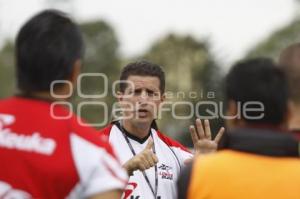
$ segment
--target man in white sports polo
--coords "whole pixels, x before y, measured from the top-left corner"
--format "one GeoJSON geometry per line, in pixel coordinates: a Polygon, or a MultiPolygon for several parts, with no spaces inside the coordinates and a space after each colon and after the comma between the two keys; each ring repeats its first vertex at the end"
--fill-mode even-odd
{"type": "MultiPolygon", "coordinates": [[[[156,127],[155,120],[159,106],[165,99],[164,90],[165,92],[165,75],[160,66],[146,61],[141,61],[128,64],[122,71],[120,78],[120,91],[118,97],[119,102],[123,112],[123,118],[110,124],[105,128],[100,131],[109,137],[109,141],[112,145],[120,161],[123,166],[131,176],[122,197],[124,199],[171,199],[176,198],[175,183],[181,170],[185,163],[193,157],[192,153],[179,143],[173,140],[162,133],[156,127]]],[[[197,132],[193,126],[190,129],[196,153],[207,153],[215,151],[218,143],[225,129],[221,128],[215,140],[211,140],[211,135],[208,121],[204,121],[204,130],[199,119],[196,122],[197,132]]]]}

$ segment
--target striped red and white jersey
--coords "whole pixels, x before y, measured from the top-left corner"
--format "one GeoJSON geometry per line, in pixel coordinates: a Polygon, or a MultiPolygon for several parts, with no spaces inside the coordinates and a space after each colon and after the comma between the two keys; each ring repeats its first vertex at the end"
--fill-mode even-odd
{"type": "Polygon", "coordinates": [[[116,189],[124,189],[128,179],[127,175],[115,157],[111,147],[105,138],[100,138],[98,132],[91,127],[80,125],[79,121],[80,119],[67,109],[60,105],[51,106],[50,102],[41,100],[17,97],[14,97],[0,101],[0,198],[12,198],[21,199],[36,198],[40,199],[81,198],[86,198],[95,194],[116,189]]]}
{"type": "MultiPolygon", "coordinates": [[[[183,146],[179,143],[166,136],[160,132],[152,128],[151,132],[154,143],[155,152],[159,161],[157,164],[157,172],[155,170],[155,166],[145,171],[153,190],[155,191],[155,180],[156,172],[158,178],[157,194],[156,199],[172,199],[176,198],[176,182],[180,172],[184,165],[184,161],[187,159],[192,158],[192,154],[183,146]]],[[[133,157],[132,152],[124,136],[126,135],[136,154],[140,153],[146,146],[151,135],[142,140],[139,139],[127,133],[123,134],[124,129],[121,128],[119,122],[112,124],[101,130],[101,133],[107,135],[110,143],[113,147],[119,160],[123,164],[133,157]]],[[[155,197],[141,171],[135,171],[131,177],[130,175],[129,181],[122,197],[124,199],[138,198],[143,199],[151,199],[155,197]]]]}

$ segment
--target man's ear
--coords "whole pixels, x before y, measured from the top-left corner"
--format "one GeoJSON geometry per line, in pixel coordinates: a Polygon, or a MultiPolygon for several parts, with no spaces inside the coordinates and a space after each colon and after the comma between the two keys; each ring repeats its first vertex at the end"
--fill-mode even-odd
{"type": "Polygon", "coordinates": [[[117,91],[116,95],[117,94],[116,98],[117,97],[118,102],[122,102],[123,98],[123,93],[121,91],[117,91]]]}
{"type": "Polygon", "coordinates": [[[230,100],[228,101],[227,114],[229,116],[235,116],[237,113],[237,104],[234,100],[230,100]]]}
{"type": "Polygon", "coordinates": [[[77,79],[80,73],[81,69],[81,67],[82,63],[80,59],[77,59],[74,64],[73,69],[70,76],[69,81],[71,81],[72,84],[75,85],[77,84],[77,79]]]}
{"type": "Polygon", "coordinates": [[[227,109],[226,116],[229,116],[230,119],[226,119],[226,125],[229,129],[233,128],[242,127],[243,127],[248,124],[247,123],[242,116],[240,104],[233,100],[229,100],[227,109]]]}
{"type": "Polygon", "coordinates": [[[290,124],[293,117],[293,112],[295,105],[293,101],[292,100],[288,100],[287,105],[287,110],[285,114],[284,113],[283,123],[284,127],[289,128],[289,124],[290,124]]]}
{"type": "Polygon", "coordinates": [[[166,98],[166,96],[164,92],[162,95],[161,93],[161,102],[164,102],[166,98]]]}
{"type": "Polygon", "coordinates": [[[229,100],[227,105],[226,116],[229,118],[225,120],[227,128],[229,128],[229,129],[233,128],[237,126],[237,121],[238,119],[234,116],[236,116],[238,111],[237,104],[234,100],[229,100]]]}

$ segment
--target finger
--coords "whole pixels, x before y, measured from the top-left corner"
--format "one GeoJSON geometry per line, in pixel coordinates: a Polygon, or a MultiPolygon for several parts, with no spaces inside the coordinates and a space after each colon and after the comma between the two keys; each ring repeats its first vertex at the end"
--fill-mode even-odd
{"type": "Polygon", "coordinates": [[[212,139],[211,134],[211,132],[209,120],[205,119],[207,120],[204,120],[205,134],[207,139],[208,138],[210,141],[212,139]]]}
{"type": "Polygon", "coordinates": [[[150,154],[146,157],[147,159],[147,160],[151,167],[155,165],[154,160],[152,156],[152,154],[150,154]]]}
{"type": "Polygon", "coordinates": [[[145,164],[145,170],[151,168],[152,166],[148,161],[147,163],[145,162],[144,166],[145,164]]]}
{"type": "Polygon", "coordinates": [[[193,144],[195,145],[197,142],[199,138],[198,137],[198,136],[195,128],[192,124],[189,129],[190,131],[191,136],[193,144]]]}
{"type": "Polygon", "coordinates": [[[219,131],[214,140],[216,143],[219,143],[225,131],[225,128],[223,127],[221,127],[219,131]]]}
{"type": "Polygon", "coordinates": [[[145,167],[147,169],[151,167],[151,165],[147,157],[143,157],[142,160],[141,165],[142,163],[145,167]]]}
{"type": "Polygon", "coordinates": [[[153,164],[153,167],[156,163],[157,165],[158,159],[155,154],[152,154],[151,156],[151,160],[153,164]]]}
{"type": "Polygon", "coordinates": [[[151,150],[153,146],[154,143],[152,138],[150,137],[145,149],[146,150],[151,150]]]}
{"type": "Polygon", "coordinates": [[[155,165],[155,163],[153,159],[152,160],[152,156],[150,159],[148,159],[150,166],[151,167],[155,165]]]}
{"type": "Polygon", "coordinates": [[[142,171],[146,170],[146,166],[143,164],[139,164],[138,168],[139,168],[140,171],[142,171]]]}
{"type": "Polygon", "coordinates": [[[196,120],[196,125],[199,138],[201,139],[205,138],[205,134],[203,129],[201,120],[199,118],[197,119],[196,120]]]}

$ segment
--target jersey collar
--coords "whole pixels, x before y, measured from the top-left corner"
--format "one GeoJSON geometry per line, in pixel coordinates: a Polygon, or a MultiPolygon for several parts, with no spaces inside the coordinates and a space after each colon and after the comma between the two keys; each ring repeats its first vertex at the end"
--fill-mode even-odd
{"type": "Polygon", "coordinates": [[[122,128],[120,123],[121,122],[117,121],[112,124],[115,124],[118,128],[119,130],[125,134],[125,135],[131,139],[136,141],[141,144],[145,143],[148,139],[151,134],[151,127],[148,133],[144,138],[140,138],[127,131],[124,127],[122,128]]]}

